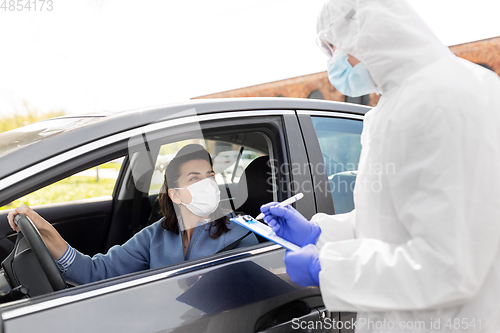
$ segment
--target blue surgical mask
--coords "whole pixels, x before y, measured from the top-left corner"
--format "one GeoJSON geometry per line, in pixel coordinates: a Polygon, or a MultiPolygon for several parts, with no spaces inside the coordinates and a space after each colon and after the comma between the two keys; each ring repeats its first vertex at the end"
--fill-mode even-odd
{"type": "Polygon", "coordinates": [[[377,91],[376,87],[369,73],[364,65],[360,62],[353,67],[348,61],[348,54],[338,49],[328,61],[328,75],[331,83],[341,94],[353,97],[357,97],[369,94],[377,91]]]}

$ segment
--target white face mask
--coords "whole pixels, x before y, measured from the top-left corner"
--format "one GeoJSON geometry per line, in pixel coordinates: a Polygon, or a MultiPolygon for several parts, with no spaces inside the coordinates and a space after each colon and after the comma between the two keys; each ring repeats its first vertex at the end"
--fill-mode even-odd
{"type": "Polygon", "coordinates": [[[348,54],[338,49],[327,62],[329,79],[332,85],[342,94],[353,97],[357,97],[369,94],[377,91],[376,86],[365,66],[360,62],[353,67],[349,62],[348,58],[348,54]]]}
{"type": "Polygon", "coordinates": [[[174,188],[177,189],[187,189],[190,193],[192,197],[192,200],[190,204],[180,203],[185,206],[194,214],[201,217],[205,217],[213,213],[217,208],[219,204],[220,200],[220,191],[218,186],[213,180],[209,178],[204,179],[184,188],[174,188]]]}

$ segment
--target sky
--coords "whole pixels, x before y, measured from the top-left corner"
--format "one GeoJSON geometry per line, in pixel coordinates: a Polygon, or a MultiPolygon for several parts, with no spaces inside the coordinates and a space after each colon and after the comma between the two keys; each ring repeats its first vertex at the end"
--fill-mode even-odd
{"type": "MultiPolygon", "coordinates": [[[[61,110],[71,114],[96,112],[104,110],[117,111],[185,101],[193,97],[305,75],[326,70],[326,59],[316,45],[316,19],[325,0],[255,0],[246,2],[235,0],[145,0],[141,1],[119,0],[46,0],[41,11],[42,0],[38,0],[37,11],[27,9],[10,11],[8,6],[0,9],[0,116],[24,111],[23,102],[43,112],[61,110]]],[[[500,36],[499,16],[500,0],[410,0],[411,4],[446,46],[500,36]]],[[[26,5],[28,0],[18,0],[26,5]]]]}

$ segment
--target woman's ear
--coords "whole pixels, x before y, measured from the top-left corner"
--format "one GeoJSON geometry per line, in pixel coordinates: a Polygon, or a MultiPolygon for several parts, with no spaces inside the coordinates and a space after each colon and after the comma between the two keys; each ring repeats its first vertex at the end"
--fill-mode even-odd
{"type": "Polygon", "coordinates": [[[169,189],[168,190],[168,195],[172,201],[173,202],[179,205],[181,202],[181,200],[178,194],[177,190],[171,188],[169,189]]]}

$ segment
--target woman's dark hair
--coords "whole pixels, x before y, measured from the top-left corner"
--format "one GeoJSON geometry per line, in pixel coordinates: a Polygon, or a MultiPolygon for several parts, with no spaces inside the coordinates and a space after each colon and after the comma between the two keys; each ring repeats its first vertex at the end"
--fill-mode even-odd
{"type": "MultiPolygon", "coordinates": [[[[171,231],[179,235],[179,230],[178,221],[174,204],[168,194],[168,189],[178,187],[178,180],[180,176],[180,169],[184,163],[194,160],[204,160],[209,162],[212,167],[213,165],[212,160],[208,152],[200,144],[190,144],[183,147],[170,162],[165,171],[164,182],[160,191],[158,198],[160,206],[161,212],[164,218],[161,224],[164,229],[171,231]]],[[[213,216],[222,216],[222,217],[212,221],[209,230],[209,235],[212,239],[216,239],[229,230],[227,226],[229,223],[229,218],[222,213],[220,205],[212,215],[213,216]]]]}

